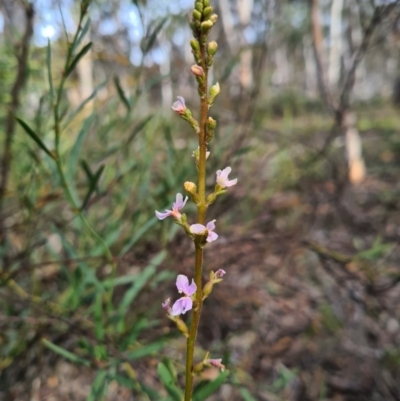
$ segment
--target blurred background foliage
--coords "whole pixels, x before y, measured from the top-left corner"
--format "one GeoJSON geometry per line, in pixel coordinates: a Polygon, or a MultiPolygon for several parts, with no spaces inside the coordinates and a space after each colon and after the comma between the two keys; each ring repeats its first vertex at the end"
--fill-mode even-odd
{"type": "MultiPolygon", "coordinates": [[[[168,208],[185,181],[194,179],[196,171],[191,154],[198,144],[190,129],[171,112],[175,96],[183,95],[193,112],[198,106],[191,66],[189,18],[193,0],[93,0],[79,26],[84,1],[60,0],[3,0],[0,6],[0,132],[2,163],[0,201],[0,400],[85,399],[180,400],[183,342],[162,314],[160,304],[172,291],[176,273],[191,274],[190,244],[171,221],[158,222],[153,211],[168,208]],[[85,49],[75,64],[65,62],[76,31],[82,35],[73,55],[85,49]],[[24,46],[29,52],[24,62],[24,46]]],[[[219,123],[208,166],[210,188],[216,170],[231,164],[240,184],[209,212],[217,219],[222,248],[209,249],[210,267],[223,267],[232,278],[225,293],[209,300],[209,316],[199,337],[201,346],[223,355],[230,371],[220,375],[212,370],[202,376],[194,400],[201,401],[219,390],[216,400],[399,400],[399,356],[398,293],[390,293],[391,305],[382,306],[375,297],[360,317],[350,308],[356,294],[396,289],[398,278],[399,169],[400,151],[398,107],[400,100],[399,50],[400,13],[397,1],[329,0],[220,0],[213,2],[220,19],[213,34],[219,48],[211,78],[223,88],[212,112],[219,123]],[[305,346],[314,363],[294,356],[282,357],[296,335],[334,349],[330,339],[346,338],[356,322],[365,318],[374,328],[363,332],[368,350],[377,354],[371,369],[384,366],[374,388],[340,382],[329,374],[346,371],[339,360],[334,364],[305,346]],[[286,293],[287,276],[299,277],[311,286],[307,324],[293,322],[294,332],[273,323],[272,311],[292,296],[286,293]],[[327,262],[340,264],[346,273],[320,278],[327,262]],[[254,262],[240,259],[254,254],[254,262]]],[[[187,215],[195,210],[187,205],[187,215]]],[[[304,296],[299,285],[297,295],[304,296]]]]}

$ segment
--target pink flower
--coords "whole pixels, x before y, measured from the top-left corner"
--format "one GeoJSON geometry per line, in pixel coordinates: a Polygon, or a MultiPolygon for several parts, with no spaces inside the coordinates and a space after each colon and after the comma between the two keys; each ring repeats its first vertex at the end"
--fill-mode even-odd
{"type": "Polygon", "coordinates": [[[184,114],[186,110],[185,99],[181,96],[177,96],[177,98],[178,100],[173,103],[172,108],[177,114],[182,115],[184,114]]]}
{"type": "Polygon", "coordinates": [[[179,210],[183,208],[185,205],[188,199],[188,197],[186,197],[184,201],[183,199],[183,195],[179,193],[176,196],[176,201],[173,203],[172,210],[166,210],[165,212],[161,212],[155,211],[155,213],[158,219],[162,220],[169,216],[173,216],[176,220],[180,220],[181,216],[179,212],[179,210]]]}
{"type": "Polygon", "coordinates": [[[203,362],[207,365],[210,365],[214,367],[218,368],[222,371],[226,370],[225,369],[225,365],[222,364],[222,359],[208,359],[203,362]]]}
{"type": "Polygon", "coordinates": [[[227,179],[232,170],[231,167],[227,167],[223,170],[218,170],[216,173],[216,179],[217,183],[221,188],[230,187],[236,184],[237,183],[237,179],[231,180],[227,179]]]}
{"type": "Polygon", "coordinates": [[[208,231],[207,242],[211,242],[215,241],[218,237],[218,236],[219,235],[214,232],[215,228],[215,223],[214,225],[215,219],[211,221],[205,226],[201,224],[194,224],[190,226],[190,232],[194,234],[200,235],[206,233],[204,232],[208,231]]]}
{"type": "Polygon", "coordinates": [[[193,279],[191,284],[189,286],[189,279],[184,275],[177,275],[176,285],[179,293],[182,293],[186,295],[179,299],[173,304],[172,309],[171,316],[177,316],[181,314],[185,314],[189,310],[191,310],[193,306],[193,302],[191,298],[192,295],[196,293],[197,287],[193,279]]]}
{"type": "Polygon", "coordinates": [[[215,273],[215,277],[219,279],[220,278],[221,278],[227,273],[222,269],[218,269],[215,273]]]}

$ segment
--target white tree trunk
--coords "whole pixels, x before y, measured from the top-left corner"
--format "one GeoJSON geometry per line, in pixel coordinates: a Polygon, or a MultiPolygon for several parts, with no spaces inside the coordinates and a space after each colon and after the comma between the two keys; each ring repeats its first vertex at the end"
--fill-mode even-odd
{"type": "MultiPolygon", "coordinates": [[[[251,47],[249,47],[242,51],[240,56],[239,79],[242,87],[246,89],[250,89],[253,85],[253,72],[252,68],[253,52],[251,47]]],[[[237,0],[238,5],[238,9],[239,19],[241,23],[241,29],[243,29],[250,23],[254,0],[237,0]]],[[[244,36],[242,39],[242,43],[245,47],[249,44],[245,42],[244,36]]]]}
{"type": "Polygon", "coordinates": [[[343,6],[344,0],[333,0],[331,8],[330,35],[330,49],[329,56],[328,79],[329,84],[331,87],[335,87],[339,81],[341,65],[342,45],[342,18],[343,6]]]}

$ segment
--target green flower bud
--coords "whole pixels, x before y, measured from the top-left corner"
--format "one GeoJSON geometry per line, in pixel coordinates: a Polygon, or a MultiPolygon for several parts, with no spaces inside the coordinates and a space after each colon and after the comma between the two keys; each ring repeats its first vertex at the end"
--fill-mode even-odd
{"type": "Polygon", "coordinates": [[[210,6],[210,0],[203,0],[203,6],[206,7],[210,6]]]}
{"type": "Polygon", "coordinates": [[[213,41],[212,41],[208,43],[208,53],[210,56],[214,56],[216,54],[218,47],[218,46],[217,42],[213,41]]]}
{"type": "Polygon", "coordinates": [[[214,282],[210,281],[208,282],[207,282],[203,289],[203,300],[208,297],[211,293],[213,288],[213,283],[214,282]]]}
{"type": "Polygon", "coordinates": [[[195,9],[194,11],[193,9],[193,19],[199,21],[201,21],[202,15],[200,11],[199,13],[199,11],[195,9]]]}
{"type": "Polygon", "coordinates": [[[187,338],[189,337],[189,332],[187,326],[183,320],[179,318],[176,318],[175,322],[177,326],[177,327],[182,334],[187,338]]]}
{"type": "Polygon", "coordinates": [[[190,44],[193,51],[199,52],[200,50],[200,46],[199,42],[195,39],[191,39],[190,44]]]}
{"type": "Polygon", "coordinates": [[[203,13],[203,17],[204,19],[208,19],[212,13],[213,11],[213,7],[209,6],[209,7],[204,8],[203,13]]]}
{"type": "Polygon", "coordinates": [[[209,20],[202,22],[201,25],[201,29],[203,33],[208,33],[212,27],[213,26],[213,22],[209,20]]]}
{"type": "Polygon", "coordinates": [[[196,1],[195,4],[195,9],[201,13],[203,12],[203,3],[199,1],[196,1]]]}
{"type": "Polygon", "coordinates": [[[220,92],[220,86],[218,82],[210,88],[209,92],[209,96],[208,103],[210,106],[213,104],[216,97],[220,92]]]}

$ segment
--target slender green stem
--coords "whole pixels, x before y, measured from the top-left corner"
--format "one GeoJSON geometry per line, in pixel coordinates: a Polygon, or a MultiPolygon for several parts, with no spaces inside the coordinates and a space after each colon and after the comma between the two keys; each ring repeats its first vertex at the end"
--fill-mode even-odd
{"type": "MultiPolygon", "coordinates": [[[[206,128],[208,117],[208,69],[204,60],[206,60],[206,49],[204,44],[201,44],[200,50],[201,52],[203,63],[202,67],[205,74],[201,89],[203,95],[201,99],[200,120],[199,146],[198,179],[198,188],[199,202],[197,206],[198,210],[198,223],[205,225],[207,207],[206,202],[206,138],[206,128]]],[[[193,389],[193,379],[194,351],[201,314],[203,301],[202,284],[203,252],[203,246],[200,241],[195,240],[195,273],[194,278],[197,288],[195,305],[187,343],[186,370],[185,397],[184,401],[191,401],[193,389]]]]}
{"type": "Polygon", "coordinates": [[[61,81],[58,87],[55,103],[53,107],[55,138],[55,149],[57,170],[59,174],[63,190],[68,201],[72,207],[75,214],[77,214],[84,225],[90,233],[102,246],[107,260],[111,265],[115,272],[115,263],[110,250],[104,241],[91,226],[82,213],[79,207],[74,200],[63,169],[60,148],[61,125],[59,109],[60,107],[63,91],[67,76],[66,72],[69,68],[77,41],[82,30],[82,24],[85,14],[82,12],[80,16],[77,30],[71,43],[68,44],[68,50],[61,81]]]}

